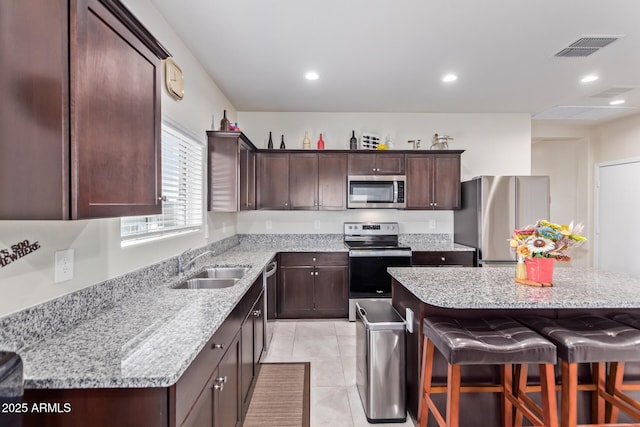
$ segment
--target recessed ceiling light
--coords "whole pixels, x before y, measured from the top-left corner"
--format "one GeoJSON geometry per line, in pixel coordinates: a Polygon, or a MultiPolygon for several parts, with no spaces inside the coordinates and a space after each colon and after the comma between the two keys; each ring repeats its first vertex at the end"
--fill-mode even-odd
{"type": "Polygon", "coordinates": [[[589,83],[598,80],[598,76],[596,75],[588,75],[584,77],[581,80],[582,83],[589,83]]]}
{"type": "Polygon", "coordinates": [[[317,80],[319,77],[318,73],[314,72],[315,71],[310,71],[305,74],[305,78],[308,80],[317,80]]]}
{"type": "Polygon", "coordinates": [[[442,79],[442,81],[447,83],[455,81],[458,78],[457,75],[453,74],[446,74],[442,79]]]}
{"type": "Polygon", "coordinates": [[[610,105],[620,105],[625,103],[625,100],[623,99],[620,99],[612,101],[611,100],[610,105]]]}

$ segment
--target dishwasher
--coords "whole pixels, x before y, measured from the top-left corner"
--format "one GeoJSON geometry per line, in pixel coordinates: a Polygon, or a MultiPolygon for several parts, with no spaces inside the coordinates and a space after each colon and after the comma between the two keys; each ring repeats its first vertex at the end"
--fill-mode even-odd
{"type": "Polygon", "coordinates": [[[269,349],[271,340],[272,338],[275,324],[276,298],[276,279],[277,263],[275,260],[271,262],[265,268],[263,276],[264,296],[264,312],[266,316],[264,324],[264,346],[265,352],[269,349]]]}
{"type": "Polygon", "coordinates": [[[0,426],[7,427],[18,427],[22,426],[22,417],[21,412],[24,412],[23,403],[23,365],[20,356],[14,353],[0,351],[0,426]]]}
{"type": "Polygon", "coordinates": [[[356,381],[358,390],[367,420],[371,423],[389,423],[396,422],[401,423],[406,421],[405,322],[390,304],[382,301],[357,301],[356,306],[357,321],[356,326],[356,381]]]}

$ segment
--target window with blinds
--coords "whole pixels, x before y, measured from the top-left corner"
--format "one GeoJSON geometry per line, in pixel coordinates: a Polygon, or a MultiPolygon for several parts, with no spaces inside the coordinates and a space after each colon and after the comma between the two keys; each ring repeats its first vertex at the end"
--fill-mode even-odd
{"type": "Polygon", "coordinates": [[[203,224],[203,189],[204,147],[194,139],[163,122],[161,143],[162,159],[162,185],[163,205],[162,214],[148,216],[126,217],[121,218],[121,235],[123,243],[200,229],[203,224]]]}

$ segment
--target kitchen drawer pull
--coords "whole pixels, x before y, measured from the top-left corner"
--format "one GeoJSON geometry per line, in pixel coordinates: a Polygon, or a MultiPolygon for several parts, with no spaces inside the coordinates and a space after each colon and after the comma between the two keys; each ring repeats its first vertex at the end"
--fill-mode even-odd
{"type": "Polygon", "coordinates": [[[313,276],[314,274],[313,270],[312,272],[311,270],[310,275],[313,276]]]}
{"type": "Polygon", "coordinates": [[[445,261],[446,259],[443,255],[441,258],[441,261],[445,261]]]}
{"type": "Polygon", "coordinates": [[[257,317],[261,315],[261,310],[254,310],[252,314],[257,317]]]}
{"type": "Polygon", "coordinates": [[[215,382],[220,383],[227,383],[228,379],[228,377],[226,376],[222,377],[217,377],[215,380],[215,382]]]}
{"type": "Polygon", "coordinates": [[[313,259],[312,257],[312,261],[315,262],[316,260],[315,256],[313,259]]]}
{"type": "Polygon", "coordinates": [[[158,201],[165,202],[167,202],[167,196],[159,196],[158,199],[158,201]]]}
{"type": "Polygon", "coordinates": [[[212,347],[212,349],[224,349],[224,344],[213,344],[212,347]]]}
{"type": "Polygon", "coordinates": [[[213,388],[216,390],[222,391],[224,388],[224,384],[214,384],[213,388]]]}
{"type": "Polygon", "coordinates": [[[316,276],[318,276],[318,272],[316,270],[315,275],[316,276]]]}

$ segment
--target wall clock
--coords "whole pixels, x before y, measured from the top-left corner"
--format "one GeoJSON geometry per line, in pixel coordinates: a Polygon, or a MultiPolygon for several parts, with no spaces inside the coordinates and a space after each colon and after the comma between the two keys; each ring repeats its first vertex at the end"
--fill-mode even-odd
{"type": "Polygon", "coordinates": [[[184,98],[184,85],[183,76],[182,72],[180,68],[170,57],[165,60],[165,82],[167,89],[171,95],[180,100],[184,98]]]}

